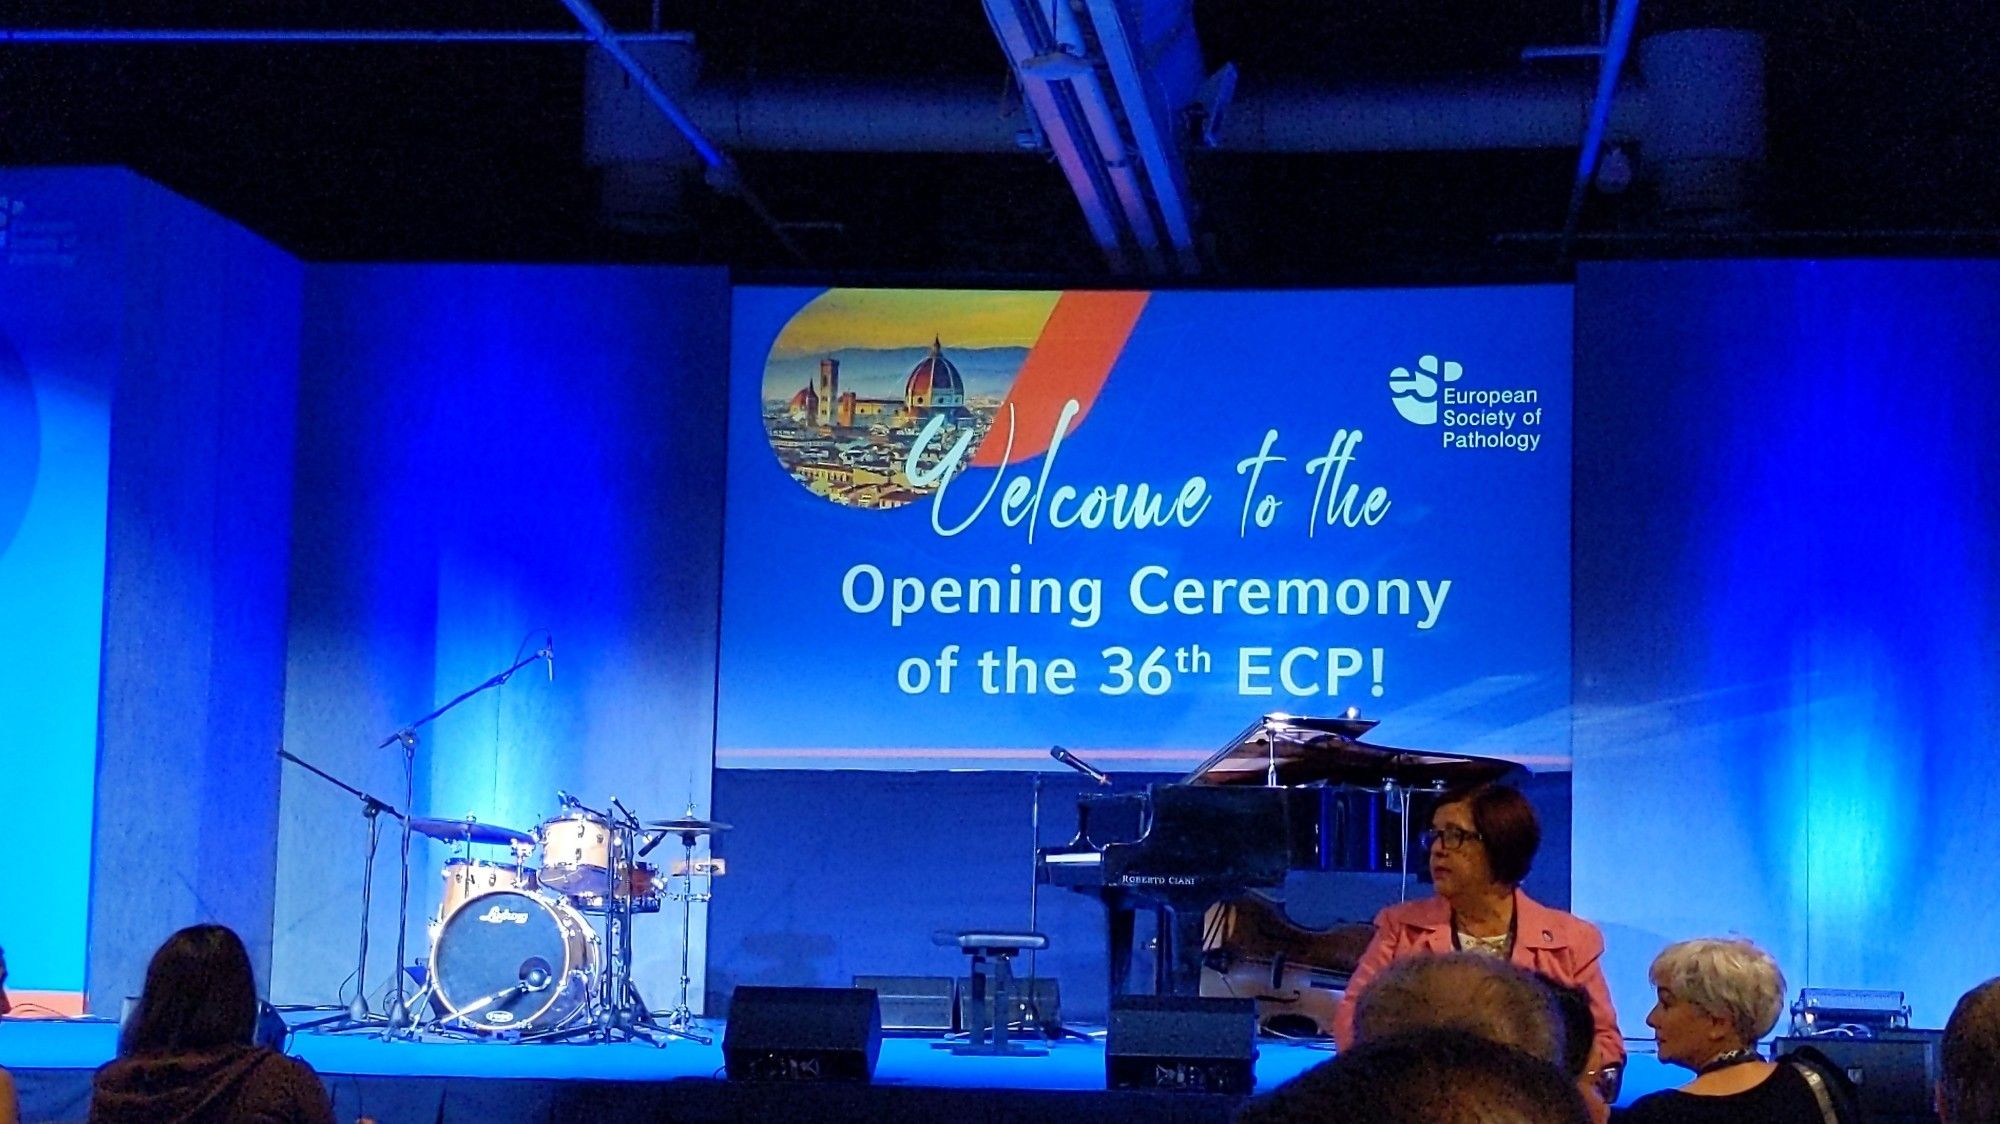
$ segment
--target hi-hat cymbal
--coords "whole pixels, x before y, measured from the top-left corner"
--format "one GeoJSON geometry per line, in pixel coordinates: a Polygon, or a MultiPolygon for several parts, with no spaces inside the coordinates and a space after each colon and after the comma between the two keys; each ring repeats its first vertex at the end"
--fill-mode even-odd
{"type": "Polygon", "coordinates": [[[413,831],[438,840],[498,845],[533,844],[533,837],[524,832],[498,825],[479,822],[470,818],[454,819],[427,817],[411,817],[410,825],[413,831]]]}
{"type": "Polygon", "coordinates": [[[688,816],[672,820],[647,821],[647,827],[652,830],[681,835],[706,835],[731,830],[732,824],[704,820],[688,816]]]}

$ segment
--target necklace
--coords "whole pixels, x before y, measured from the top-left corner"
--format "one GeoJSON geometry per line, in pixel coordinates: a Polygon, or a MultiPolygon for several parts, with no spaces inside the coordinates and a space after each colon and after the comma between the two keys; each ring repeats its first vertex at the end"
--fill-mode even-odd
{"type": "Polygon", "coordinates": [[[1452,909],[1450,919],[1454,951],[1465,951],[1468,939],[1479,946],[1496,952],[1502,960],[1508,958],[1513,950],[1518,911],[1510,912],[1506,932],[1490,937],[1473,937],[1462,929],[1457,911],[1452,909]]]}
{"type": "Polygon", "coordinates": [[[1718,1055],[1695,1069],[1695,1074],[1701,1076],[1722,1069],[1751,1062],[1762,1061],[1762,1057],[1755,1048],[1751,1047],[1729,1051],[1718,1055]]]}

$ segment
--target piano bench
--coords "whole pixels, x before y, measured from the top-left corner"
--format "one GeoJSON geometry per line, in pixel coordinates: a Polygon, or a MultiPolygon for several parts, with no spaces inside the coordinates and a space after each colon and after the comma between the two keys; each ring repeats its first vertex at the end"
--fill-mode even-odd
{"type": "Polygon", "coordinates": [[[1044,1056],[1045,1050],[1025,1048],[1010,1041],[1009,1022],[1013,1008],[1012,995],[1014,981],[1010,960],[1021,952],[1048,948],[1049,940],[1044,934],[1034,932],[973,929],[956,931],[944,930],[933,932],[934,943],[944,947],[956,947],[970,957],[969,1000],[965,1009],[977,1022],[966,1027],[970,1041],[952,1048],[954,1054],[1022,1056],[1044,1056]]]}
{"type": "Polygon", "coordinates": [[[933,933],[933,943],[946,947],[956,947],[971,955],[1013,956],[1023,951],[1047,949],[1049,942],[1044,934],[1033,932],[973,929],[960,931],[942,930],[933,933]]]}

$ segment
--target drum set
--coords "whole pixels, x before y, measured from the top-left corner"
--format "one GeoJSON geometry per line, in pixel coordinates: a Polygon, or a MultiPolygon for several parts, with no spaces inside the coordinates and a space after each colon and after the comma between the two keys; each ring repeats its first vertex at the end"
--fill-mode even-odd
{"type": "Polygon", "coordinates": [[[730,825],[697,818],[692,806],[678,819],[642,821],[614,798],[607,809],[590,808],[560,792],[561,814],[542,822],[532,833],[470,819],[411,818],[410,831],[455,845],[458,851],[443,864],[440,906],[429,927],[429,972],[410,1010],[423,1013],[415,1028],[529,1042],[588,1037],[649,1040],[662,1045],[671,1037],[710,1042],[694,1029],[689,952],[692,906],[710,901],[720,860],[695,858],[697,841],[729,830],[730,825]],[[661,911],[666,903],[679,904],[682,940],[678,1005],[656,1018],[631,980],[633,918],[661,911]],[[670,838],[678,840],[683,855],[665,875],[644,857],[670,838]],[[505,857],[474,857],[474,847],[505,848],[505,857]]]}
{"type": "Polygon", "coordinates": [[[642,821],[614,797],[607,809],[593,809],[558,791],[561,812],[529,833],[476,820],[413,816],[418,731],[482,692],[502,686],[530,663],[545,662],[553,681],[553,639],[540,629],[541,647],[530,653],[531,631],[507,667],[379,741],[376,749],[400,748],[404,786],[403,810],[280,747],[276,755],[360,800],[367,831],[360,888],[356,991],[342,1013],[294,1026],[331,1033],[378,1030],[389,1038],[430,1032],[508,1041],[643,1039],[661,1046],[674,1037],[709,1043],[696,1029],[690,1001],[691,907],[712,900],[713,879],[724,871],[720,860],[694,856],[698,841],[729,830],[730,825],[697,818],[693,804],[677,819],[642,821]],[[400,825],[401,871],[393,997],[382,1015],[370,1011],[366,996],[373,874],[384,812],[400,825]],[[682,942],[679,1002],[656,1018],[631,980],[633,917],[661,911],[667,902],[679,904],[682,942]],[[404,994],[412,836],[417,834],[457,845],[459,852],[442,865],[443,895],[429,929],[429,966],[414,997],[404,994]],[[665,875],[645,857],[668,839],[678,839],[684,856],[665,875]],[[474,857],[474,847],[505,848],[506,858],[474,857]]]}

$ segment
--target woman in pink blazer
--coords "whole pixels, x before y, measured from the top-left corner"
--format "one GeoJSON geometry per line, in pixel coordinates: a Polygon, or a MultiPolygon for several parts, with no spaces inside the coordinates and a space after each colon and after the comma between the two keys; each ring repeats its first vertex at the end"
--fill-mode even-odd
{"type": "Polygon", "coordinates": [[[1517,790],[1491,784],[1447,794],[1433,812],[1431,829],[1424,836],[1436,897],[1387,907],[1375,919],[1373,937],[1357,965],[1335,1019],[1336,1044],[1345,1049],[1352,1040],[1355,1002],[1384,967],[1401,957],[1460,951],[1491,955],[1588,993],[1595,1030],[1590,1068],[1594,1074],[1621,1068],[1626,1054],[1600,963],[1604,943],[1597,927],[1568,913],[1540,904],[1518,889],[1540,845],[1540,826],[1531,805],[1517,790]]]}

